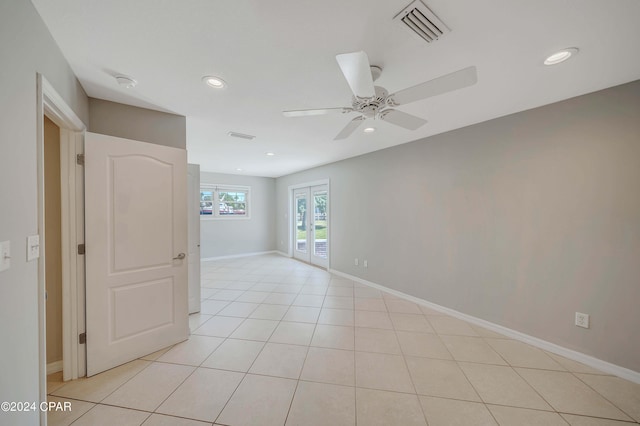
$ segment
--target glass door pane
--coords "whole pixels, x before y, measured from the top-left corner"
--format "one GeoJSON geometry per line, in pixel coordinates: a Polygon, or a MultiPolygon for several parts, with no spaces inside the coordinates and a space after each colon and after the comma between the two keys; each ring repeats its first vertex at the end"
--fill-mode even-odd
{"type": "Polygon", "coordinates": [[[306,253],[307,251],[307,225],[308,221],[307,214],[307,199],[306,194],[296,194],[295,199],[296,230],[296,234],[295,239],[296,243],[295,248],[298,251],[306,253]]]}
{"type": "Polygon", "coordinates": [[[320,257],[326,259],[327,257],[327,191],[314,191],[313,194],[313,215],[313,242],[314,256],[320,257]]]}

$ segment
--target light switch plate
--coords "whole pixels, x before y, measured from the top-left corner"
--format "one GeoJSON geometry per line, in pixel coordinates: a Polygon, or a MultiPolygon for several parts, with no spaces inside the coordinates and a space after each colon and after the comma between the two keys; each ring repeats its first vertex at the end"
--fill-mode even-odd
{"type": "Polygon", "coordinates": [[[11,256],[10,249],[10,241],[4,241],[0,243],[0,271],[8,270],[10,267],[10,260],[11,256]]]}
{"type": "Polygon", "coordinates": [[[27,261],[31,261],[38,258],[40,253],[39,235],[35,235],[27,237],[27,261]]]}

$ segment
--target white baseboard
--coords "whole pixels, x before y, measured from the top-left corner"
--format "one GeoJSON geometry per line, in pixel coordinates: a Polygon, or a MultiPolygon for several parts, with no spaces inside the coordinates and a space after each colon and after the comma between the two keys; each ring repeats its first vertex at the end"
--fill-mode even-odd
{"type": "Polygon", "coordinates": [[[202,262],[219,260],[239,258],[245,257],[262,255],[269,254],[280,253],[275,250],[270,250],[272,251],[255,252],[238,254],[232,255],[213,257],[205,258],[201,258],[202,262]]]}
{"type": "Polygon", "coordinates": [[[47,375],[63,371],[63,362],[64,361],[60,360],[47,364],[46,371],[47,369],[47,375]]]}
{"type": "Polygon", "coordinates": [[[284,257],[288,257],[288,258],[292,256],[288,255],[290,254],[277,250],[274,252],[279,255],[284,257]]]}
{"type": "Polygon", "coordinates": [[[640,384],[640,373],[599,359],[558,345],[533,336],[457,311],[401,292],[334,269],[329,269],[330,273],[349,279],[421,305],[471,323],[553,353],[579,362],[612,375],[640,384]]]}

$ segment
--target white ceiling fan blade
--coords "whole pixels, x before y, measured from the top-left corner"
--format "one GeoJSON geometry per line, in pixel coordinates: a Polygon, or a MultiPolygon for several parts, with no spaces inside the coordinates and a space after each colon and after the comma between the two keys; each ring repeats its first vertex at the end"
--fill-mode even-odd
{"type": "Polygon", "coordinates": [[[398,110],[389,109],[382,112],[380,116],[381,119],[390,123],[404,128],[410,130],[415,130],[427,123],[427,120],[412,115],[398,110]]]}
{"type": "Polygon", "coordinates": [[[375,95],[375,91],[368,57],[364,51],[336,55],[336,59],[354,95],[365,98],[372,97],[375,95]]]}
{"type": "Polygon", "coordinates": [[[451,73],[417,85],[397,92],[389,96],[396,105],[402,105],[435,96],[452,91],[473,85],[477,82],[477,74],[475,65],[467,68],[451,73]]]}
{"type": "Polygon", "coordinates": [[[338,108],[311,109],[303,110],[299,110],[283,111],[283,115],[286,117],[297,117],[308,116],[323,115],[333,113],[345,113],[352,112],[354,109],[347,107],[340,107],[338,108]]]}
{"type": "Polygon", "coordinates": [[[365,120],[365,116],[359,116],[354,119],[347,124],[343,129],[333,140],[339,140],[344,139],[350,136],[361,124],[365,120]]]}

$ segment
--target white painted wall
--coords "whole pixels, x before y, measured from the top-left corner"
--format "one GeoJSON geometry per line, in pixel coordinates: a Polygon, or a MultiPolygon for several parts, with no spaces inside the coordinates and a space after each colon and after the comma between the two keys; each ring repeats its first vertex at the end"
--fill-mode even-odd
{"type": "MultiPolygon", "coordinates": [[[[39,401],[37,261],[26,263],[26,236],[38,233],[37,214],[37,189],[36,126],[38,119],[36,109],[36,73],[41,72],[84,122],[88,122],[88,99],[30,1],[20,0],[2,0],[0,4],[0,113],[0,241],[10,240],[12,252],[11,269],[0,273],[0,401],[39,401]]],[[[10,414],[0,413],[0,424],[33,425],[38,423],[40,412],[10,414]]]]}
{"type": "Polygon", "coordinates": [[[278,251],[288,251],[287,186],[328,177],[331,181],[331,266],[335,269],[592,356],[640,373],[640,308],[640,102],[640,81],[635,82],[457,130],[276,179],[278,251]],[[575,311],[591,314],[591,329],[587,330],[573,326],[575,311]],[[368,259],[369,269],[354,266],[353,258],[368,259]]]}
{"type": "Polygon", "coordinates": [[[186,149],[186,118],[182,116],[98,99],[89,98],[89,131],[92,132],[178,148],[186,149]]]}
{"type": "Polygon", "coordinates": [[[207,258],[276,250],[275,235],[275,207],[276,203],[275,188],[275,178],[255,177],[205,172],[201,172],[201,184],[221,184],[247,186],[251,187],[250,219],[213,219],[207,218],[201,220],[201,258],[207,258]]]}

